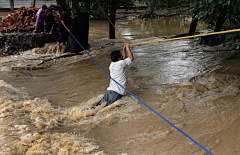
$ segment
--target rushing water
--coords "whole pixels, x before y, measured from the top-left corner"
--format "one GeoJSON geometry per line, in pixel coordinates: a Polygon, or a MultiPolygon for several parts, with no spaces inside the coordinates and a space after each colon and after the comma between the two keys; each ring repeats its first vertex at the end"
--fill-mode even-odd
{"type": "MultiPolygon", "coordinates": [[[[132,154],[151,154],[208,154],[131,96],[127,95],[107,108],[102,106],[95,109],[87,108],[96,104],[101,98],[109,84],[109,79],[86,54],[71,57],[59,58],[59,54],[48,52],[55,46],[49,43],[46,47],[27,51],[21,55],[1,58],[0,87],[0,149],[2,154],[132,154]]],[[[194,40],[178,40],[180,41],[164,42],[131,47],[135,59],[132,65],[128,67],[127,76],[127,89],[137,96],[146,103],[202,145],[215,154],[227,155],[232,154],[240,154],[240,128],[240,68],[239,59],[231,60],[225,59],[232,53],[221,46],[216,47],[196,46],[194,40]]],[[[127,20],[117,21],[117,26],[125,38],[133,42],[161,39],[160,36],[178,34],[187,32],[188,28],[180,27],[181,23],[174,18],[166,19],[145,21],[139,20],[127,20]]],[[[110,61],[110,51],[117,49],[122,49],[123,44],[121,39],[111,40],[107,39],[108,29],[106,21],[91,21],[90,34],[91,53],[96,60],[107,72],[110,61]]]]}

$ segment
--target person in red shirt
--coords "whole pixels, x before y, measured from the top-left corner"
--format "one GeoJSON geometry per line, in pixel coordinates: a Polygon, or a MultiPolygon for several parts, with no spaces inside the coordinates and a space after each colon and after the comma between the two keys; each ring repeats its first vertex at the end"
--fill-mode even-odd
{"type": "Polygon", "coordinates": [[[69,31],[70,33],[70,29],[68,27],[68,21],[70,17],[69,16],[68,14],[67,16],[67,9],[63,7],[61,10],[62,13],[59,18],[58,27],[59,37],[60,37],[57,45],[58,45],[59,48],[60,44],[64,44],[63,45],[66,43],[68,36],[69,31]]]}

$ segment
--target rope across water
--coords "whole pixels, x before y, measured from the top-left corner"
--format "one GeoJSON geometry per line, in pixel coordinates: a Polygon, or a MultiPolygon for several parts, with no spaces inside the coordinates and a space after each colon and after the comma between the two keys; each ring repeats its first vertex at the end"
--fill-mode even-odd
{"type": "Polygon", "coordinates": [[[236,32],[240,32],[240,29],[235,29],[233,30],[222,31],[220,32],[216,32],[204,34],[195,35],[191,36],[183,37],[168,39],[160,40],[152,41],[137,43],[130,44],[131,46],[136,45],[147,44],[161,42],[171,41],[175,40],[188,39],[198,37],[213,35],[219,34],[223,34],[236,32]]]}
{"type": "Polygon", "coordinates": [[[75,40],[88,55],[100,68],[106,75],[121,87],[130,94],[134,97],[144,105],[160,117],[165,121],[171,125],[173,127],[184,135],[201,148],[211,155],[213,155],[213,153],[212,153],[196,141],[185,133],[180,129],[177,127],[172,123],[165,118],[152,108],[148,105],[145,103],[140,99],[124,87],[112,78],[111,77],[98,63],[89,53],[80,43],[72,33],[70,32],[71,35],[75,40]]]}

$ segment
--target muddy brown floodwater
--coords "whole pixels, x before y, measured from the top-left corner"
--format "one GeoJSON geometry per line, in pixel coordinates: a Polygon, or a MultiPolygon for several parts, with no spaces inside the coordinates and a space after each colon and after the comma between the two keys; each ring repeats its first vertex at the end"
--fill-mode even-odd
{"type": "MultiPolygon", "coordinates": [[[[53,48],[53,44],[49,44],[44,48],[26,51],[19,56],[4,57],[0,59],[1,68],[0,73],[0,149],[2,154],[98,154],[161,155],[189,154],[203,155],[207,153],[131,96],[127,95],[108,107],[99,107],[95,109],[88,109],[90,105],[95,105],[101,98],[109,84],[109,79],[86,54],[63,58],[55,59],[59,54],[51,53],[45,54],[48,48],[53,48]]],[[[131,47],[135,60],[127,69],[127,89],[137,96],[171,122],[213,153],[221,155],[235,155],[240,154],[240,76],[240,59],[225,59],[231,55],[231,51],[222,46],[211,47],[207,46],[197,46],[193,39],[175,41],[157,43],[131,47]]],[[[138,20],[127,20],[117,21],[117,26],[124,37],[132,43],[152,40],[163,39],[159,36],[178,34],[187,32],[188,28],[181,27],[181,23],[173,18],[146,21],[138,20]]],[[[117,49],[122,49],[123,43],[119,37],[114,40],[107,39],[108,32],[107,21],[91,21],[90,36],[91,54],[98,63],[108,72],[110,61],[110,51],[117,49]]]]}

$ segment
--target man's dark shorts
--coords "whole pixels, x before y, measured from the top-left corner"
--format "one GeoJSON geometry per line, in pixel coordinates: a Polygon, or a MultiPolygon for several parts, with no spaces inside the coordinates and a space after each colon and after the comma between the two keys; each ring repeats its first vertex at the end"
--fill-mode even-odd
{"type": "Polygon", "coordinates": [[[62,43],[66,43],[66,42],[68,38],[68,32],[69,31],[65,30],[58,29],[60,39],[59,37],[59,43],[64,42],[62,43]]]}
{"type": "Polygon", "coordinates": [[[106,106],[110,105],[114,102],[120,99],[122,95],[121,95],[114,91],[108,90],[107,90],[103,98],[102,99],[96,106],[100,105],[104,102],[107,102],[106,106]]]}

